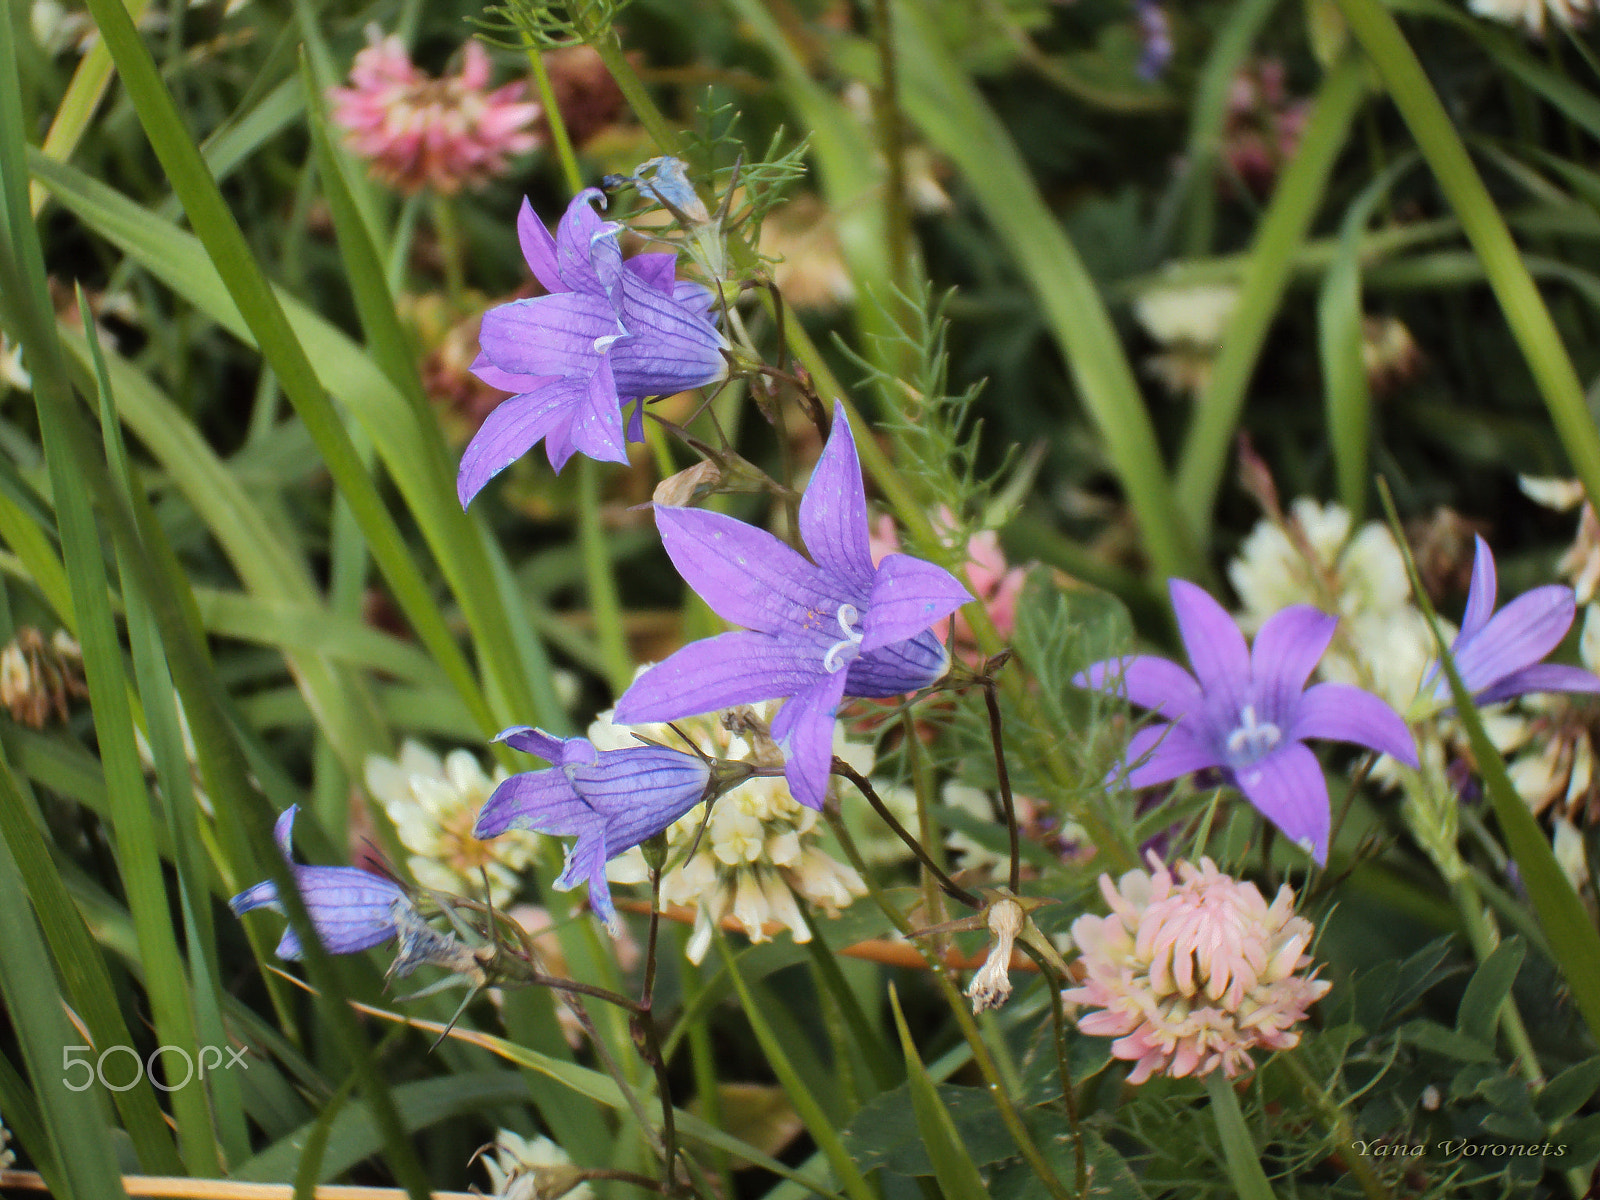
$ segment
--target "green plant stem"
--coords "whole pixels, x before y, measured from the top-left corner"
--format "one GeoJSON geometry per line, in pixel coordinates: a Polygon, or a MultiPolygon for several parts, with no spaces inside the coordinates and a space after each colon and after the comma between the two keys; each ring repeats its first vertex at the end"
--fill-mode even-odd
{"type": "Polygon", "coordinates": [[[444,276],[447,301],[451,312],[458,311],[464,291],[464,250],[458,222],[449,197],[430,193],[430,211],[444,276]]]}
{"type": "Polygon", "coordinates": [[[528,42],[525,50],[543,107],[546,121],[568,191],[575,194],[583,188],[583,182],[572,139],[558,104],[541,49],[528,42]]]}
{"type": "Polygon", "coordinates": [[[623,626],[621,603],[600,517],[599,464],[583,456],[578,463],[579,489],[578,516],[583,568],[597,640],[613,695],[620,696],[631,683],[634,672],[623,626]]]}
{"type": "Polygon", "coordinates": [[[1582,386],[1557,329],[1505,223],[1471,161],[1462,142],[1416,56],[1390,12],[1377,0],[1336,0],[1351,29],[1379,71],[1395,103],[1451,205],[1484,269],[1511,331],[1522,351],[1576,473],[1583,481],[1591,502],[1600,505],[1600,435],[1586,405],[1582,386]]]}
{"type": "MultiPolygon", "coordinates": [[[[1339,1146],[1350,1148],[1356,1140],[1355,1131],[1342,1106],[1332,1100],[1303,1064],[1292,1049],[1280,1055],[1276,1061],[1282,1062],[1300,1086],[1304,1097],[1311,1103],[1339,1146]]],[[[1392,1194],[1365,1156],[1352,1150],[1341,1155],[1340,1160],[1369,1200],[1392,1200],[1392,1194]]]]}

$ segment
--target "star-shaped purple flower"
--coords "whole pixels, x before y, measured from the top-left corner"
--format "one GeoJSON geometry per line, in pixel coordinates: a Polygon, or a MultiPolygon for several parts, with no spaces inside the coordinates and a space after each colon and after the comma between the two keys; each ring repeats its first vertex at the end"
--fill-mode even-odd
{"type": "Polygon", "coordinates": [[[717,614],[747,631],[725,633],[684,647],[637,678],[616,705],[615,720],[621,724],[667,721],[738,705],[788,698],[772,724],[772,737],[786,749],[786,777],[794,799],[820,810],[831,765],[834,717],[843,697],[891,697],[936,681],[948,667],[947,653],[929,627],[972,598],[956,579],[944,569],[903,554],[890,554],[875,569],[869,548],[865,493],[853,438],[841,405],[836,407],[833,428],[799,507],[799,526],[809,560],[768,532],[714,512],[656,506],[656,518],[665,548],[680,574],[717,614]]]}
{"type": "MultiPolygon", "coordinates": [[[[528,265],[549,294],[499,305],[484,314],[480,331],[481,352],[471,369],[484,383],[516,393],[491,413],[465,450],[458,477],[458,496],[464,507],[490,479],[543,439],[551,464],[558,472],[575,451],[601,461],[626,462],[623,403],[695,388],[721,378],[727,366],[721,352],[727,343],[708,314],[713,295],[696,283],[675,280],[676,255],[669,252],[645,253],[623,261],[619,242],[620,224],[602,221],[592,204],[604,194],[588,188],[573,199],[553,238],[525,200],[518,218],[519,240],[528,265]]],[[[642,415],[636,412],[627,434],[640,441],[642,415]]]]}
{"type": "MultiPolygon", "coordinates": [[[[1575,619],[1576,605],[1573,589],[1562,585],[1542,585],[1523,594],[1495,613],[1497,578],[1493,555],[1483,537],[1477,537],[1473,575],[1460,631],[1450,650],[1467,690],[1481,706],[1532,692],[1600,692],[1600,677],[1578,667],[1541,662],[1562,640],[1575,619]]],[[[1439,678],[1435,695],[1448,697],[1448,680],[1439,678]]]]}
{"type": "Polygon", "coordinates": [[[513,727],[495,738],[552,763],[551,769],[514,775],[498,784],[478,816],[473,835],[486,840],[516,828],[578,839],[568,850],[564,871],[553,885],[564,892],[587,880],[591,907],[615,934],[619,927],[605,871],[607,861],[657,835],[706,798],[712,770],[700,757],[653,744],[599,752],[585,737],[561,739],[530,727],[513,727]]]}
{"type": "Polygon", "coordinates": [[[1161,720],[1134,733],[1126,754],[1125,784],[1135,788],[1163,783],[1197,770],[1217,767],[1267,819],[1321,862],[1325,862],[1331,815],[1326,782],[1316,758],[1303,743],[1311,738],[1352,742],[1389,755],[1415,768],[1418,762],[1414,742],[1405,722],[1384,702],[1366,691],[1338,682],[1304,686],[1332,638],[1337,619],[1303,604],[1282,609],[1263,624],[1251,649],[1234,621],[1210,595],[1190,582],[1174,579],[1169,586],[1181,636],[1195,674],[1168,660],[1143,654],[1097,663],[1073,679],[1076,685],[1124,695],[1131,703],[1152,710],[1161,720]]]}
{"type": "MultiPolygon", "coordinates": [[[[393,881],[358,868],[300,865],[292,859],[292,829],[299,806],[292,806],[281,814],[274,827],[274,838],[290,868],[313,925],[327,951],[334,954],[356,953],[378,945],[397,935],[409,915],[422,924],[404,890],[393,881]]],[[[268,879],[231,898],[230,907],[237,916],[260,907],[284,912],[276,885],[268,879]]],[[[302,958],[302,947],[294,928],[286,928],[275,954],[290,962],[302,958]]]]}

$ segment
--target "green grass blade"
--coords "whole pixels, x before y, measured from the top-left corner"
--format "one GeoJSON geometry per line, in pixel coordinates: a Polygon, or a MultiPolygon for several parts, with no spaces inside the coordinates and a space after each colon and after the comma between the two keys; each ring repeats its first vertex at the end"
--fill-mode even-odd
{"type": "Polygon", "coordinates": [[[1416,56],[1392,16],[1377,0],[1336,0],[1351,29],[1379,71],[1395,103],[1451,205],[1483,266],[1512,334],[1521,349],[1563,445],[1592,502],[1600,501],[1600,436],[1586,406],[1583,389],[1557,329],[1505,223],[1473,165],[1460,138],[1416,56]]]}
{"type": "Polygon", "coordinates": [[[973,1160],[960,1138],[954,1123],[917,1051],[892,983],[889,989],[890,1003],[905,1060],[916,1125],[935,1169],[935,1177],[948,1200],[986,1200],[989,1194],[973,1160]]]}
{"type": "Polygon", "coordinates": [[[1226,1167],[1238,1200],[1274,1200],[1274,1192],[1261,1166],[1259,1154],[1243,1116],[1231,1080],[1221,1071],[1213,1070],[1204,1078],[1210,1111],[1223,1147],[1226,1167]]]}
{"type": "MultiPolygon", "coordinates": [[[[129,643],[146,729],[171,834],[189,966],[194,976],[194,1015],[198,1047],[228,1045],[219,982],[223,970],[217,951],[199,811],[166,654],[148,606],[136,586],[125,587],[123,596],[129,643]]],[[[122,437],[92,315],[80,288],[79,307],[94,364],[103,440],[112,476],[132,511],[137,484],[122,437]]],[[[222,1070],[192,1084],[196,1091],[210,1096],[216,1134],[226,1159],[237,1162],[249,1153],[249,1139],[237,1076],[222,1070]]],[[[127,550],[118,550],[119,573],[125,582],[132,578],[127,550]]],[[[187,590],[184,579],[168,580],[174,589],[187,590]]]]}
{"type": "Polygon", "coordinates": [[[1363,98],[1366,65],[1359,55],[1347,55],[1325,78],[1296,153],[1277,182],[1269,208],[1258,229],[1242,279],[1238,303],[1209,378],[1194,407],[1195,415],[1180,458],[1175,491],[1180,510],[1186,515],[1196,542],[1203,547],[1209,543],[1212,515],[1250,383],[1271,325],[1282,302],[1296,254],[1322,202],[1332,168],[1363,98]]]}
{"type": "MultiPolygon", "coordinates": [[[[110,1136],[100,1115],[92,1090],[63,1087],[63,1048],[77,1045],[77,1035],[66,1019],[49,958],[29,903],[26,888],[8,846],[0,841],[0,991],[18,1041],[47,1135],[47,1154],[40,1159],[55,1164],[57,1178],[51,1181],[51,1193],[65,1200],[111,1200],[125,1196],[113,1158],[104,1152],[110,1136]]],[[[0,808],[19,807],[22,803],[8,769],[0,763],[0,808]]],[[[9,13],[0,4],[0,14],[9,22],[9,13]]]]}
{"type": "MultiPolygon", "coordinates": [[[[8,788],[0,782],[0,837],[8,847],[23,885],[23,894],[32,899],[53,960],[58,965],[68,1001],[86,1025],[95,1048],[132,1044],[132,1038],[120,1011],[106,965],[57,871],[48,845],[36,822],[36,815],[13,776],[7,775],[8,788]]],[[[144,1170],[153,1174],[182,1174],[184,1169],[149,1080],[142,1075],[134,1088],[111,1095],[144,1170]]],[[[0,765],[9,773],[9,765],[0,757],[0,765]]]]}
{"type": "Polygon", "coordinates": [[[718,930],[715,935],[717,948],[740,1001],[741,1008],[752,1029],[766,1059],[798,1115],[824,1155],[839,1186],[853,1200],[875,1200],[873,1190],[856,1167],[837,1131],[807,1087],[755,999],[737,964],[737,957],[728,945],[725,937],[718,930]]]}

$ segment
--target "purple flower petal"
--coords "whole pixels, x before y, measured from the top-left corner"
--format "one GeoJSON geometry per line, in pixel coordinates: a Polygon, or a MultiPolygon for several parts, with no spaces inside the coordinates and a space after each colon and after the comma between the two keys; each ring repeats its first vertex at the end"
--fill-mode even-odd
{"type": "Polygon", "coordinates": [[[1474,698],[1478,705],[1488,705],[1517,696],[1537,692],[1600,693],[1600,677],[1582,668],[1559,664],[1537,663],[1503,677],[1474,698]]]}
{"type": "Polygon", "coordinates": [[[529,201],[524,198],[517,220],[517,231],[523,255],[531,271],[548,292],[553,292],[570,290],[560,277],[558,265],[556,240],[534,213],[529,201]]]}
{"type": "Polygon", "coordinates": [[[1313,686],[1299,698],[1286,734],[1288,741],[1300,742],[1312,738],[1348,742],[1391,756],[1413,768],[1419,764],[1414,740],[1406,723],[1392,708],[1374,695],[1351,685],[1326,682],[1313,686]]]}
{"type": "Polygon", "coordinates": [[[1242,633],[1227,612],[1204,590],[1185,580],[1173,579],[1168,583],[1180,634],[1196,678],[1209,704],[1227,708],[1236,714],[1247,701],[1251,676],[1249,651],[1242,633]]]}
{"type": "Polygon", "coordinates": [[[672,394],[723,379],[728,366],[722,352],[727,341],[701,311],[681,304],[674,296],[664,295],[629,274],[621,280],[624,299],[623,324],[629,337],[612,347],[613,365],[620,393],[627,398],[672,394]]]}
{"type": "Polygon", "coordinates": [[[617,702],[614,719],[619,725],[668,720],[792,695],[813,685],[824,673],[820,653],[810,646],[785,642],[762,633],[732,632],[689,644],[639,676],[617,702]]]}
{"type": "Polygon", "coordinates": [[[480,325],[479,343],[484,357],[503,371],[542,376],[590,376],[608,340],[628,333],[609,304],[591,295],[577,292],[563,292],[512,301],[486,311],[480,325]]]}
{"type": "Polygon", "coordinates": [[[559,376],[539,376],[507,371],[495,366],[480,350],[469,368],[472,374],[491,387],[514,394],[525,394],[536,390],[556,380],[559,376]]]}
{"type": "Polygon", "coordinates": [[[292,835],[293,827],[298,811],[298,804],[291,806],[278,816],[274,824],[273,838],[285,860],[292,860],[292,835]]]}
{"type": "Polygon", "coordinates": [[[673,296],[676,283],[675,272],[677,257],[675,253],[670,251],[641,253],[627,260],[624,266],[648,286],[668,296],[673,296]]]}
{"type": "Polygon", "coordinates": [[[535,727],[527,726],[513,726],[502,731],[491,740],[498,743],[504,743],[517,750],[543,759],[552,765],[561,765],[567,760],[567,740],[547,733],[535,727]]]}
{"type": "Polygon", "coordinates": [[[903,554],[890,554],[883,559],[871,584],[869,606],[862,624],[863,638],[859,648],[865,652],[916,636],[973,598],[951,573],[931,563],[903,554]]]}
{"type": "Polygon", "coordinates": [[[1232,771],[1234,781],[1251,804],[1278,827],[1291,841],[1308,849],[1319,864],[1326,863],[1331,816],[1326,780],[1314,755],[1304,746],[1295,742],[1280,747],[1254,764],[1232,771]]]}
{"type": "Polygon", "coordinates": [[[1196,680],[1179,665],[1166,659],[1147,654],[1108,660],[1092,665],[1071,680],[1075,686],[1108,692],[1122,696],[1131,704],[1154,711],[1169,720],[1176,720],[1202,706],[1203,695],[1196,680]]]}
{"type": "Polygon", "coordinates": [[[934,631],[928,630],[916,636],[862,654],[850,663],[846,676],[845,695],[862,698],[887,698],[919,690],[942,678],[949,667],[949,653],[934,631]]]}
{"type": "Polygon", "coordinates": [[[580,832],[596,819],[595,813],[579,795],[564,770],[554,768],[513,775],[499,783],[481,809],[472,834],[480,840],[488,840],[515,828],[559,836],[571,836],[580,832]]]}
{"type": "Polygon", "coordinates": [[[609,360],[601,356],[594,374],[589,380],[583,401],[573,408],[569,433],[574,448],[593,460],[627,463],[628,459],[617,389],[609,360]]]}
{"type": "Polygon", "coordinates": [[[712,310],[717,297],[709,288],[690,280],[680,280],[675,283],[671,293],[676,302],[691,313],[713,320],[719,315],[712,310]]]}
{"type": "MultiPolygon", "coordinates": [[[[844,418],[842,405],[836,403],[832,430],[802,498],[799,509],[799,527],[809,555],[823,571],[847,580],[853,590],[865,595],[872,591],[874,570],[868,540],[868,521],[861,469],[848,421],[844,418]]],[[[926,623],[900,636],[909,636],[928,627],[926,623]]]]}
{"type": "Polygon", "coordinates": [[[1488,545],[1480,535],[1475,535],[1475,555],[1471,583],[1457,643],[1471,639],[1484,627],[1493,612],[1497,596],[1496,566],[1488,545]]]}
{"type": "Polygon", "coordinates": [[[1575,614],[1575,599],[1571,589],[1560,585],[1550,585],[1533,589],[1517,598],[1495,613],[1472,638],[1458,637],[1453,649],[1458,669],[1469,691],[1475,693],[1490,686],[1505,676],[1539,661],[1558,645],[1572,624],[1575,614]]]}
{"type": "Polygon", "coordinates": [[[612,857],[640,843],[671,825],[702,800],[711,772],[699,756],[664,747],[642,745],[606,752],[594,766],[578,768],[571,773],[573,785],[587,804],[607,820],[607,846],[612,857]]]}
{"type": "Polygon", "coordinates": [[[604,206],[605,196],[597,189],[585,189],[572,199],[561,220],[556,237],[557,259],[562,280],[570,288],[596,297],[610,297],[622,270],[618,233],[621,227],[601,219],[592,202],[597,200],[604,206]]]}
{"type": "MultiPolygon", "coordinates": [[[[572,379],[554,379],[538,390],[503,402],[489,414],[464,451],[457,479],[458,499],[464,508],[489,481],[557,429],[569,426],[571,409],[577,401],[578,387],[572,379]]],[[[546,447],[552,463],[558,471],[571,454],[553,440],[546,447]]]]}
{"type": "Polygon", "coordinates": [[[231,898],[229,902],[230,908],[236,916],[260,908],[268,908],[279,912],[283,911],[276,885],[273,881],[267,880],[251,887],[231,898]]]}
{"type": "Polygon", "coordinates": [[[1258,690],[1264,719],[1277,723],[1288,719],[1309,678],[1331,641],[1337,624],[1337,619],[1311,606],[1295,605],[1280,610],[1266,621],[1257,634],[1251,652],[1251,672],[1258,690]]]}
{"type": "Polygon", "coordinates": [[[867,595],[841,595],[821,570],[769,533],[720,513],[656,506],[656,520],[666,552],[685,581],[724,619],[760,632],[800,637],[818,647],[818,661],[829,645],[849,635],[841,628],[839,608],[846,603],[866,609],[867,595]]]}
{"type": "Polygon", "coordinates": [[[835,715],[844,693],[845,673],[839,672],[822,679],[810,688],[794,695],[781,709],[772,726],[773,739],[786,746],[785,777],[794,800],[817,811],[823,807],[833,754],[833,734],[835,715]]]}
{"type": "Polygon", "coordinates": [[[552,885],[559,891],[570,891],[580,883],[587,882],[589,886],[589,899],[592,910],[615,934],[621,933],[604,868],[610,853],[603,822],[595,821],[578,839],[569,850],[563,871],[552,885]]]}
{"type": "Polygon", "coordinates": [[[1185,724],[1156,723],[1139,729],[1130,739],[1123,765],[1114,769],[1107,782],[1121,781],[1123,785],[1134,789],[1165,783],[1196,771],[1220,766],[1222,761],[1214,748],[1195,736],[1185,724]]]}
{"type": "Polygon", "coordinates": [[[355,953],[378,945],[395,935],[394,905],[408,905],[404,892],[393,882],[357,868],[345,867],[301,867],[296,872],[296,881],[314,927],[326,950],[333,954],[355,953]]]}

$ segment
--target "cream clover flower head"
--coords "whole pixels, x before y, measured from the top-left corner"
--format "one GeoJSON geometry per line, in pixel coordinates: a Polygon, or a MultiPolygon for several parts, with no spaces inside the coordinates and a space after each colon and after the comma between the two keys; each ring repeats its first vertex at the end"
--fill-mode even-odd
{"type": "Polygon", "coordinates": [[[409,853],[407,865],[418,882],[426,888],[483,899],[483,873],[488,873],[491,900],[497,909],[509,903],[520,888],[520,875],[537,859],[540,835],[517,829],[491,841],[479,841],[472,833],[479,813],[496,784],[508,776],[502,768],[489,776],[473,753],[459,748],[442,758],[410,738],[402,745],[398,761],[371,755],[365,764],[367,793],[384,808],[409,853]]]}
{"type": "Polygon", "coordinates": [[[1296,1026],[1331,985],[1303,972],[1313,961],[1306,953],[1315,931],[1310,922],[1293,914],[1293,890],[1284,885],[1269,908],[1255,885],[1225,876],[1208,857],[1197,866],[1180,860],[1171,871],[1152,853],[1149,871],[1131,870],[1115,885],[1103,874],[1099,884],[1111,911],[1106,917],[1080,916],[1071,929],[1085,974],[1084,983],[1063,993],[1064,1000],[1100,1010],[1079,1015],[1078,1028],[1091,1035],[1116,1037],[1111,1054],[1136,1064],[1127,1081],[1137,1085],[1158,1072],[1174,1077],[1203,1076],[1220,1067],[1229,1078],[1250,1067],[1252,1048],[1287,1049],[1299,1043],[1296,1026]]]}
{"type": "MultiPolygon", "coordinates": [[[[668,827],[668,868],[662,878],[662,903],[695,909],[695,924],[688,948],[689,959],[698,964],[708,949],[714,928],[731,917],[754,942],[769,940],[774,925],[788,927],[797,943],[809,940],[811,933],[794,896],[833,915],[867,892],[862,878],[850,865],[837,861],[819,844],[824,830],[817,812],[795,801],[783,776],[753,777],[716,799],[708,817],[698,808],[668,827]]],[[[781,768],[784,758],[766,731],[776,703],[673,722],[707,755],[781,768]]],[[[678,735],[665,725],[618,726],[606,711],[588,729],[589,740],[602,751],[640,744],[633,733],[670,745],[681,745],[678,735]]],[[[649,879],[642,853],[636,848],[610,862],[607,877],[617,883],[642,883],[649,879]]],[[[866,775],[875,763],[871,746],[847,741],[842,726],[835,725],[833,752],[866,775]]]]}
{"type": "Polygon", "coordinates": [[[1301,497],[1291,504],[1286,522],[1264,517],[1241,545],[1239,555],[1228,565],[1228,577],[1241,601],[1238,623],[1247,633],[1255,633],[1273,614],[1293,604],[1310,604],[1341,618],[1331,648],[1319,666],[1319,677],[1371,689],[1397,709],[1404,710],[1415,697],[1422,677],[1434,657],[1433,638],[1420,612],[1409,601],[1410,590],[1404,559],[1388,528],[1372,521],[1352,533],[1350,512],[1338,505],[1301,497]]]}
{"type": "Polygon", "coordinates": [[[1521,24],[1528,35],[1538,38],[1545,37],[1547,16],[1554,19],[1555,24],[1569,29],[1581,26],[1594,11],[1594,0],[1469,0],[1469,7],[1474,14],[1508,24],[1521,24]]]}
{"type": "Polygon", "coordinates": [[[593,1191],[588,1183],[580,1181],[577,1168],[564,1150],[548,1137],[525,1138],[505,1129],[497,1131],[494,1143],[478,1152],[491,1184],[490,1195],[515,1200],[543,1200],[547,1197],[565,1197],[569,1200],[593,1200],[593,1191]]]}
{"type": "Polygon", "coordinates": [[[1585,503],[1585,490],[1580,480],[1555,477],[1536,477],[1523,475],[1518,480],[1520,489],[1535,502],[1556,511],[1568,511],[1581,507],[1578,530],[1572,544],[1557,563],[1557,574],[1571,583],[1578,603],[1588,604],[1600,589],[1600,524],[1591,505],[1585,503]]]}

